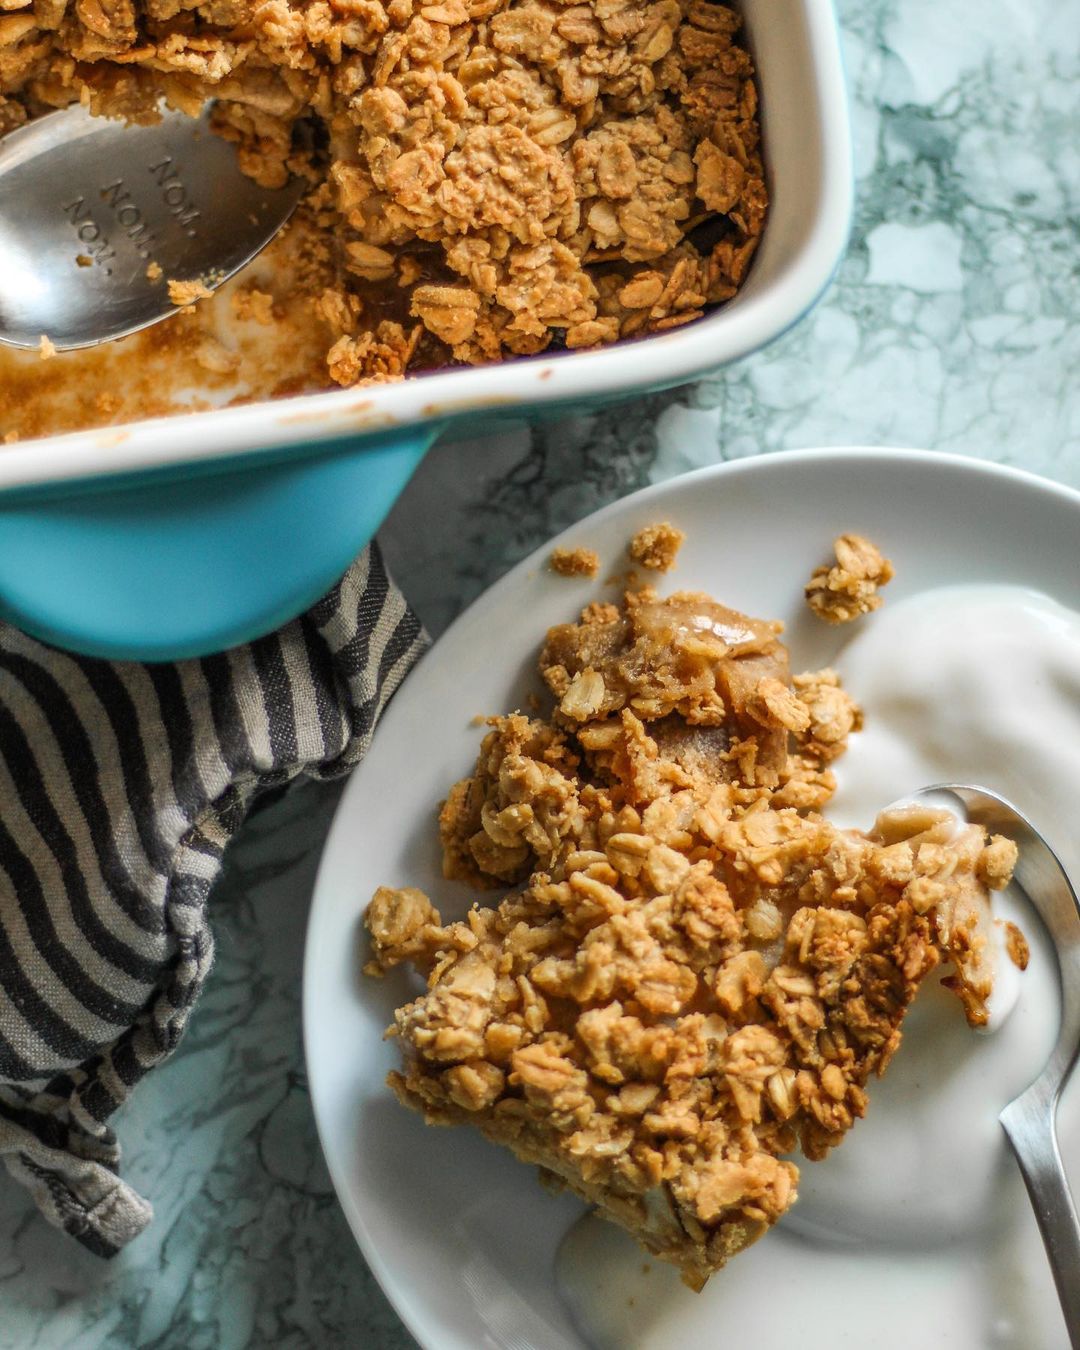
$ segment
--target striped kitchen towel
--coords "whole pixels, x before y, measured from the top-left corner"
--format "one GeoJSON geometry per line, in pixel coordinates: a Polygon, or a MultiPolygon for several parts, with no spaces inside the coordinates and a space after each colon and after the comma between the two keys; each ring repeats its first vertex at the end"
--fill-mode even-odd
{"type": "Polygon", "coordinates": [[[150,1222],[152,1208],[117,1175],[120,1149],[109,1119],[143,1076],[176,1048],[210,968],[214,950],[208,900],[226,845],[258,793],[304,774],[323,779],[345,774],[364,755],[382,708],[423,648],[425,637],[371,545],[334,590],[305,615],[267,638],[211,658],[161,665],[109,662],[68,655],[0,624],[0,1153],[10,1173],[29,1188],[46,1217],[101,1255],[112,1255],[150,1222]]]}

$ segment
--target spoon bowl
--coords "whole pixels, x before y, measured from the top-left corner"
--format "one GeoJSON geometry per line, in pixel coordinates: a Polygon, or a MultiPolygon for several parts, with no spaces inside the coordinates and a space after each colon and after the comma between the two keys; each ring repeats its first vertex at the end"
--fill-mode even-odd
{"type": "Polygon", "coordinates": [[[1061,1019],[1055,1048],[1028,1088],[1004,1108],[999,1118],[1020,1167],[1052,1269],[1073,1350],[1080,1350],[1080,1224],[1060,1156],[1056,1132],[1057,1103],[1080,1053],[1080,903],[1061,861],[1029,820],[1006,799],[982,787],[944,783],[919,791],[912,800],[929,800],[932,804],[951,806],[960,816],[1014,840],[1020,850],[1013,878],[1047,929],[1057,958],[1060,982],[1061,1019]]]}
{"type": "Polygon", "coordinates": [[[197,281],[212,290],[253,259],[288,219],[307,186],[298,176],[279,189],[265,189],[241,172],[234,146],[210,130],[210,107],[197,119],[165,109],[153,125],[133,125],[93,115],[77,104],[40,118],[0,139],[0,277],[0,344],[37,349],[43,336],[59,351],[91,346],[133,333],[176,313],[168,281],[197,281]]]}

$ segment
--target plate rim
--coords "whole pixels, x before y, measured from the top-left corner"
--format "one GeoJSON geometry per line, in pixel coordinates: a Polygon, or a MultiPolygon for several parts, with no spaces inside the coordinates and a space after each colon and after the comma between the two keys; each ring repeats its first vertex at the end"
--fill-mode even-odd
{"type": "MultiPolygon", "coordinates": [[[[646,485],[590,512],[540,544],[471,601],[422,656],[414,669],[433,658],[440,646],[468,621],[477,605],[493,603],[543,565],[550,550],[585,527],[601,523],[630,506],[643,506],[673,490],[695,483],[782,471],[786,465],[818,462],[833,465],[876,462],[897,467],[917,464],[932,473],[948,469],[977,478],[994,479],[1059,500],[1072,508],[1080,526],[1080,490],[1026,469],[968,455],[909,447],[853,445],[779,450],[711,464],[646,485]]],[[[329,847],[345,816],[362,761],[349,776],[324,840],[313,885],[305,932],[301,996],[303,1050],[311,1104],[319,1142],[337,1200],[359,1250],[391,1307],[422,1350],[440,1350],[440,1343],[432,1339],[426,1324],[415,1316],[396,1278],[368,1233],[344,1177],[327,1144],[329,1128],[324,1118],[318,1072],[312,1072],[313,1007],[318,980],[314,965],[317,931],[331,894],[326,878],[329,847]]]]}

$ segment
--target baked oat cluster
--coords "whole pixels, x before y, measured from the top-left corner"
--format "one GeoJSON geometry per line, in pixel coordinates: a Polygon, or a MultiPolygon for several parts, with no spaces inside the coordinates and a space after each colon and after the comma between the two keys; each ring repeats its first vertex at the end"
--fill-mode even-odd
{"type": "Polygon", "coordinates": [[[331,337],[328,372],[340,385],[398,377],[408,368],[538,353],[554,344],[579,349],[686,323],[734,294],[749,265],[767,212],[752,61],[736,37],[741,21],[731,8],[706,0],[207,0],[2,0],[0,7],[0,134],[35,115],[81,98],[95,113],[147,121],[163,99],[194,114],[215,99],[217,129],[238,142],[244,169],[269,187],[282,184],[291,171],[309,174],[313,189],[293,228],[310,234],[312,306],[331,337]],[[304,118],[317,120],[325,146],[313,161],[295,149],[294,128],[304,118]]]}
{"type": "Polygon", "coordinates": [[[549,569],[559,576],[593,578],[597,576],[600,568],[600,558],[594,549],[579,547],[558,547],[552,550],[548,561],[549,569]]]}
{"type": "Polygon", "coordinates": [[[819,617],[832,624],[850,622],[879,608],[882,603],[880,589],[895,577],[891,561],[883,557],[876,545],[864,537],[856,534],[843,534],[834,540],[835,563],[822,566],[814,571],[805,589],[805,597],[808,605],[819,617]]]}
{"type": "Polygon", "coordinates": [[[678,553],[685,540],[684,533],[668,521],[647,524],[632,537],[627,550],[631,559],[648,569],[667,573],[675,566],[678,553]]]}
{"type": "Polygon", "coordinates": [[[496,907],[475,905],[460,922],[446,922],[420,890],[381,888],[367,910],[374,975],[407,961],[426,978],[426,989],[394,1016],[404,1066],[389,1079],[399,1098],[435,1124],[470,1123],[623,1225],[653,1254],[677,1264],[693,1288],[768,1229],[796,1201],[799,1172],[791,1153],[820,1160],[866,1110],[866,1081],[884,1070],[900,1041],[902,1020],[922,981],[944,961],[971,1023],[985,1021],[991,974],[987,949],[988,891],[1008,882],[1016,847],[939,811],[914,807],[883,814],[869,834],[837,829],[820,814],[835,787],[831,767],[861,715],[831,669],[791,677],[779,625],[747,617],[696,593],[661,599],[646,589],[616,605],[592,603],[579,620],[549,631],[539,665],[554,702],[549,717],[492,717],[473,774],[451,788],[439,819],[446,877],[511,891],[496,907]]]}

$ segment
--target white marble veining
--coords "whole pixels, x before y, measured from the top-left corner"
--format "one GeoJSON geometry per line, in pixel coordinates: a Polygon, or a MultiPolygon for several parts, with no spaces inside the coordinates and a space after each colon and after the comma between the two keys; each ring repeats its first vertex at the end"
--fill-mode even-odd
{"type": "MultiPolygon", "coordinates": [[[[1026,467],[1080,487],[1080,0],[840,0],[854,114],[858,200],[851,249],[829,293],[814,313],[772,348],[686,391],[649,398],[589,417],[435,448],[388,523],[382,537],[398,579],[433,632],[526,551],[588,511],[639,486],[706,463],[790,447],[863,443],[947,449],[1026,467]]],[[[178,1055],[139,1089],[119,1124],[127,1174],[158,1210],[154,1226],[112,1263],[102,1263],[41,1223],[17,1188],[0,1183],[0,1350],[126,1350],[130,1347],[236,1350],[266,1346],[402,1350],[412,1344],[365,1269],[330,1190],[310,1115],[300,1047],[299,984],[302,937],[314,867],[337,791],[309,786],[256,815],[237,842],[215,901],[220,954],[204,998],[178,1055]]]]}

